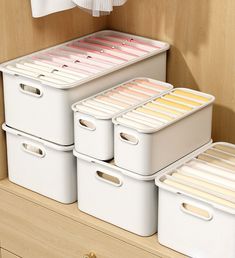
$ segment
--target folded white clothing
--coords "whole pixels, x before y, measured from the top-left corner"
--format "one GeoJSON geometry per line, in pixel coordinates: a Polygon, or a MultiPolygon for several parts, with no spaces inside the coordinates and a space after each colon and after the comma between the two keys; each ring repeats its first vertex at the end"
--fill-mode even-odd
{"type": "Polygon", "coordinates": [[[70,9],[77,6],[76,5],[72,0],[31,0],[31,2],[32,16],[36,18],[39,17],[40,17],[53,13],[69,9],[70,9]]]}
{"type": "Polygon", "coordinates": [[[91,12],[93,16],[98,16],[108,14],[112,11],[114,6],[120,6],[126,3],[127,0],[72,0],[77,6],[83,9],[85,9],[91,12]]]}

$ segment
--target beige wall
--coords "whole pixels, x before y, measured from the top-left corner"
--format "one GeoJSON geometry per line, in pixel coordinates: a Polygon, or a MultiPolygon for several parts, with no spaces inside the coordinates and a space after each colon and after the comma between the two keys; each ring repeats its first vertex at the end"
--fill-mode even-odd
{"type": "MultiPolygon", "coordinates": [[[[229,141],[235,143],[235,50],[234,46],[235,40],[235,0],[128,0],[127,4],[116,9],[109,18],[93,18],[78,9],[71,10],[37,19],[31,17],[29,0],[0,0],[0,63],[4,61],[42,49],[82,35],[108,27],[119,30],[167,41],[172,45],[169,55],[167,74],[168,81],[175,85],[203,90],[216,96],[216,104],[214,109],[213,136],[214,140],[229,141]]],[[[5,156],[5,142],[3,134],[0,130],[0,179],[6,175],[5,156]]],[[[3,102],[2,87],[0,87],[0,123],[4,122],[3,111],[3,102]]]]}
{"type": "Polygon", "coordinates": [[[188,87],[201,90],[216,95],[216,104],[214,109],[213,132],[213,138],[217,141],[229,141],[235,143],[235,47],[235,0],[128,0],[126,5],[117,9],[109,18],[108,22],[110,28],[128,32],[166,41],[172,45],[169,55],[167,74],[168,81],[172,83],[176,86],[188,87]]]}
{"type": "MultiPolygon", "coordinates": [[[[79,10],[78,8],[70,10],[47,16],[42,18],[34,19],[31,17],[30,0],[0,0],[0,63],[50,46],[55,45],[68,40],[96,31],[106,28],[107,17],[97,18],[93,18],[88,14],[79,10]]],[[[0,179],[6,176],[5,136],[2,130],[0,130],[0,179]]],[[[2,85],[0,85],[0,125],[4,122],[3,106],[3,100],[2,85]]],[[[2,81],[0,77],[0,84],[2,81]]]]}

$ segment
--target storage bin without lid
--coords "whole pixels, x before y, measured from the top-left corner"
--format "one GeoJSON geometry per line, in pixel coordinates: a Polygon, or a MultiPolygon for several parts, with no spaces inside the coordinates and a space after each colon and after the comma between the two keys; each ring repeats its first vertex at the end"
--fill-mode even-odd
{"type": "MultiPolygon", "coordinates": [[[[95,159],[79,153],[74,150],[73,152],[77,159],[78,187],[78,208],[82,211],[117,226],[141,236],[149,236],[157,232],[157,187],[155,187],[154,180],[157,175],[147,176],[142,176],[118,167],[111,162],[106,162],[95,159]]],[[[170,169],[188,160],[186,157],[167,168],[170,169]]],[[[207,146],[203,146],[201,150],[205,148],[207,146]]],[[[195,153],[199,153],[198,149],[195,153]]]]}
{"type": "Polygon", "coordinates": [[[7,139],[7,148],[8,170],[9,180],[12,182],[62,203],[74,203],[77,199],[77,186],[76,182],[77,178],[76,173],[76,161],[72,153],[73,145],[69,146],[63,146],[55,144],[27,134],[25,133],[9,127],[3,124],[2,128],[6,131],[7,139]]]}
{"type": "MultiPolygon", "coordinates": [[[[199,104],[201,105],[174,117],[171,121],[163,122],[162,121],[161,117],[158,125],[146,126],[139,123],[142,127],[137,127],[135,122],[129,123],[122,119],[125,115],[131,112],[136,112],[136,107],[122,113],[112,119],[114,126],[114,158],[117,166],[142,175],[151,175],[179,159],[210,141],[211,137],[212,108],[212,104],[215,98],[211,95],[188,89],[182,88],[176,88],[169,91],[168,95],[173,93],[177,90],[183,91],[208,98],[208,102],[199,104]],[[120,117],[122,120],[118,121],[120,117]]],[[[140,105],[138,108],[145,106],[145,104],[151,103],[155,100],[162,99],[167,95],[164,94],[158,98],[155,98],[140,105]]],[[[174,110],[178,110],[178,108],[174,108],[174,110]]]]}
{"type": "MultiPolygon", "coordinates": [[[[229,190],[233,189],[233,196],[235,192],[234,172],[222,167],[217,164],[204,162],[213,169],[217,169],[212,173],[204,171],[204,173],[212,176],[213,174],[218,176],[220,171],[220,180],[216,183],[210,179],[202,180],[209,183],[213,188],[204,187],[200,189],[199,185],[196,187],[194,183],[187,182],[187,188],[182,189],[173,184],[172,186],[163,182],[167,178],[171,179],[173,173],[177,173],[177,170],[193,161],[201,163],[201,160],[196,158],[197,156],[219,146],[223,146],[231,148],[235,150],[235,145],[222,142],[218,142],[208,146],[206,149],[197,154],[190,155],[191,157],[185,164],[177,166],[173,169],[166,170],[155,178],[155,184],[159,187],[158,230],[158,238],[160,243],[182,253],[191,257],[200,258],[220,258],[222,257],[231,258],[235,257],[235,248],[234,244],[235,234],[235,202],[234,198],[228,198],[228,195],[224,192],[219,193],[217,187],[229,190]],[[234,185],[232,189],[229,185],[223,185],[223,181],[226,173],[226,178],[230,178],[230,183],[234,185]],[[200,190],[203,194],[198,195],[198,192],[191,192],[191,188],[200,190]]],[[[183,181],[173,179],[181,185],[183,181]]],[[[220,160],[230,165],[230,161],[220,160]]],[[[203,171],[198,168],[198,172],[203,171]]],[[[192,178],[198,178],[196,176],[192,178]]]]}
{"type": "MultiPolygon", "coordinates": [[[[73,126],[73,114],[71,110],[72,103],[113,86],[121,82],[137,76],[146,76],[164,81],[166,74],[166,52],[169,48],[169,44],[119,32],[111,31],[101,31],[96,33],[44,50],[4,63],[0,66],[0,70],[3,72],[4,92],[5,114],[6,123],[12,127],[44,139],[63,145],[70,145],[74,143],[73,126]],[[92,37],[101,37],[106,35],[128,37],[158,47],[154,50],[133,58],[132,60],[117,63],[113,63],[111,67],[103,68],[98,72],[94,73],[84,72],[81,74],[68,69],[66,60],[55,65],[51,64],[49,53],[66,48],[80,40],[85,40],[92,37]],[[50,62],[43,65],[43,72],[33,67],[35,64],[35,55],[37,64],[42,59],[50,62]],[[27,69],[25,70],[25,61],[27,64],[27,69]]],[[[91,60],[92,48],[91,52],[87,51],[74,50],[74,54],[84,55],[83,60],[91,60]]],[[[68,64],[73,66],[78,62],[73,60],[68,64]]],[[[78,64],[80,68],[88,65],[83,63],[82,65],[78,64]]],[[[103,60],[105,65],[111,61],[103,60]]],[[[59,54],[63,60],[63,54],[59,54]]],[[[101,50],[100,55],[103,55],[101,50]]],[[[127,42],[126,44],[132,44],[127,42]]]]}
{"type": "MultiPolygon", "coordinates": [[[[148,78],[142,78],[135,78],[128,81],[122,83],[108,90],[102,92],[83,100],[75,103],[71,106],[74,112],[74,124],[75,146],[76,151],[83,154],[102,160],[109,160],[113,158],[113,153],[114,145],[113,147],[114,137],[114,130],[112,121],[112,117],[117,115],[127,108],[120,108],[115,111],[110,112],[110,114],[105,113],[101,111],[95,107],[91,106],[87,107],[85,103],[88,103],[89,100],[95,100],[95,98],[99,96],[103,96],[108,93],[112,93],[116,89],[123,85],[131,84],[142,80],[147,81],[156,84],[155,94],[149,95],[144,100],[149,99],[153,97],[153,96],[157,97],[162,94],[167,92],[174,87],[170,84],[148,78]],[[156,90],[158,86],[162,86],[166,89],[159,90],[161,89],[156,90]],[[96,146],[95,148],[91,148],[91,146],[96,146]]],[[[136,99],[134,104],[129,104],[128,110],[131,106],[135,106],[145,101],[142,99],[136,99]]],[[[115,110],[116,108],[106,104],[105,109],[107,105],[107,107],[111,109],[115,110]]],[[[128,99],[127,95],[123,95],[127,99],[128,99]]],[[[146,92],[147,90],[150,88],[146,88],[146,92]]],[[[103,108],[99,109],[103,111],[103,108]]],[[[122,103],[126,103],[125,101],[122,103]]]]}

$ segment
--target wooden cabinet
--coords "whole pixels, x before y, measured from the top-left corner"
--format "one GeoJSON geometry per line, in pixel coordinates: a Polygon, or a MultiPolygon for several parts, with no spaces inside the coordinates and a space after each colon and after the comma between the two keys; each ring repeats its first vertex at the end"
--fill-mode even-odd
{"type": "Polygon", "coordinates": [[[20,257],[4,249],[0,249],[0,258],[20,258],[20,257]]]}
{"type": "Polygon", "coordinates": [[[123,230],[112,225],[101,221],[79,211],[76,203],[71,205],[64,205],[44,197],[13,184],[6,180],[0,181],[0,219],[1,247],[24,258],[113,258],[147,258],[170,257],[179,258],[183,256],[160,245],[157,240],[157,236],[147,237],[140,237],[123,230]],[[95,254],[91,256],[92,251],[95,254]]]}

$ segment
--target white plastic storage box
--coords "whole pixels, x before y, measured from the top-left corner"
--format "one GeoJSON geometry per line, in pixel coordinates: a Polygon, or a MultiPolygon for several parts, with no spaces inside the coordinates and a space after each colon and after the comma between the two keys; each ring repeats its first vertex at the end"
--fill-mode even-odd
{"type": "Polygon", "coordinates": [[[194,258],[219,258],[223,257],[230,258],[235,258],[235,154],[235,145],[224,143],[214,143],[204,152],[196,156],[186,163],[174,169],[157,176],[156,180],[156,184],[159,188],[158,229],[158,238],[160,243],[194,258]]]}
{"type": "Polygon", "coordinates": [[[9,127],[4,124],[2,128],[6,131],[7,139],[7,146],[8,168],[9,180],[12,182],[36,192],[53,199],[62,203],[74,203],[77,199],[77,191],[76,160],[72,153],[73,145],[69,146],[61,146],[32,136],[9,127]]]}
{"type": "Polygon", "coordinates": [[[65,145],[70,145],[74,143],[73,126],[73,113],[70,107],[74,102],[106,89],[128,79],[138,76],[145,76],[154,78],[165,81],[166,71],[166,52],[169,47],[167,43],[157,41],[114,31],[101,31],[69,42],[10,61],[1,65],[0,69],[3,73],[5,105],[5,114],[6,124],[12,127],[58,144],[65,145]],[[101,38],[106,43],[98,42],[101,38]]]}
{"type": "MultiPolygon", "coordinates": [[[[113,158],[114,140],[114,130],[112,121],[112,117],[124,110],[137,105],[154,96],[156,97],[174,88],[171,84],[166,83],[147,78],[135,78],[103,92],[76,103],[72,107],[74,114],[74,124],[75,144],[75,148],[77,152],[102,160],[109,160],[113,158]]],[[[151,124],[153,120],[149,119],[146,123],[151,124]]],[[[133,119],[138,118],[138,115],[134,115],[133,119]]]]}
{"type": "Polygon", "coordinates": [[[213,96],[193,90],[182,88],[177,88],[168,93],[163,95],[157,99],[153,99],[140,106],[125,112],[113,118],[114,128],[114,158],[117,166],[142,175],[151,175],[179,159],[203,145],[207,143],[211,140],[212,106],[214,100],[213,96]],[[151,125],[145,123],[148,118],[155,120],[151,125]],[[139,114],[139,120],[131,119],[134,114],[139,114]]]}
{"type": "MultiPolygon", "coordinates": [[[[79,153],[74,150],[74,154],[77,158],[78,201],[78,208],[82,211],[100,219],[110,223],[141,236],[149,236],[157,232],[157,213],[158,191],[154,181],[156,177],[156,174],[151,176],[142,176],[123,169],[115,165],[114,161],[107,162],[101,161],[79,153]]],[[[172,169],[188,160],[188,157],[185,157],[167,167],[167,171],[172,169]]],[[[208,144],[193,152],[191,155],[202,152],[207,146],[208,144]]]]}

